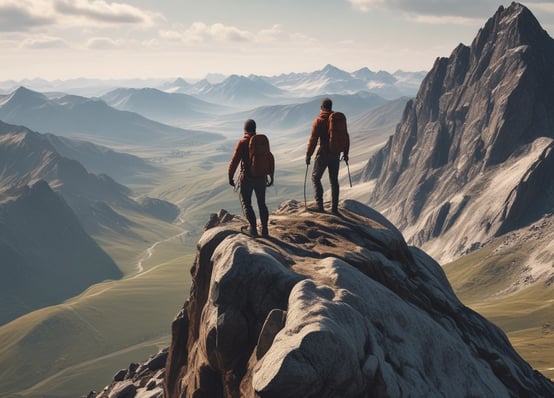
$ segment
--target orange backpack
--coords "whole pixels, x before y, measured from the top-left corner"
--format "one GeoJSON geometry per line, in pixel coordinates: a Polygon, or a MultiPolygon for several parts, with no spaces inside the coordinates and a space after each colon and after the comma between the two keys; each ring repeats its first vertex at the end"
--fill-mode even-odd
{"type": "Polygon", "coordinates": [[[264,134],[254,134],[249,141],[249,147],[250,175],[257,177],[264,177],[268,175],[273,175],[274,171],[275,163],[273,154],[270,151],[269,140],[264,134]]]}
{"type": "Polygon", "coordinates": [[[349,135],[347,129],[347,125],[346,118],[344,114],[340,112],[333,112],[329,117],[329,130],[328,128],[329,136],[329,152],[335,154],[339,154],[342,152],[347,152],[349,148],[349,135]]]}

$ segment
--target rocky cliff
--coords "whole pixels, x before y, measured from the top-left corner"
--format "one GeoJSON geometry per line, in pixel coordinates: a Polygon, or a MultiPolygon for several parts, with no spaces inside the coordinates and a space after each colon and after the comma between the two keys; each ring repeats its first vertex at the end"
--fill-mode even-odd
{"type": "Polygon", "coordinates": [[[191,271],[193,280],[190,296],[172,324],[172,341],[167,353],[161,353],[144,364],[134,364],[116,375],[116,381],[101,393],[99,397],[188,397],[193,398],[268,397],[342,397],[550,397],[554,395],[554,384],[532,369],[514,350],[501,330],[461,303],[454,294],[440,266],[422,251],[407,245],[400,232],[379,213],[355,201],[345,201],[340,208],[341,216],[308,213],[298,202],[288,201],[270,216],[270,239],[252,238],[240,232],[245,221],[224,211],[212,216],[198,244],[197,256],[191,271]],[[166,367],[151,366],[153,359],[167,356],[166,367]]]}
{"type": "Polygon", "coordinates": [[[375,188],[369,200],[372,206],[381,210],[402,231],[410,243],[422,247],[439,260],[448,261],[484,244],[491,238],[530,224],[554,210],[554,178],[552,173],[554,126],[554,41],[541,27],[530,11],[521,4],[512,3],[508,8],[501,7],[479,32],[470,47],[460,44],[448,58],[439,58],[423,82],[416,98],[408,103],[395,133],[386,144],[368,163],[363,173],[363,180],[376,179],[375,188]]]}

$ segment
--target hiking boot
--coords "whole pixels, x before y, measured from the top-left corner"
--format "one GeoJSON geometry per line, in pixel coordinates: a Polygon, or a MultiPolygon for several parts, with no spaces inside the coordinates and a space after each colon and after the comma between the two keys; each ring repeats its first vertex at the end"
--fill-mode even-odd
{"type": "Polygon", "coordinates": [[[269,237],[268,228],[266,227],[262,227],[261,233],[262,237],[267,238],[269,237]]]}
{"type": "Polygon", "coordinates": [[[338,209],[339,208],[333,208],[332,210],[332,214],[337,215],[337,216],[341,214],[340,213],[338,209]]]}
{"type": "Polygon", "coordinates": [[[307,208],[308,211],[321,213],[325,213],[324,207],[322,203],[316,203],[316,205],[315,206],[311,206],[307,208]]]}
{"type": "Polygon", "coordinates": [[[258,237],[258,233],[255,227],[254,227],[245,226],[241,227],[241,232],[242,232],[253,237],[258,237]]]}

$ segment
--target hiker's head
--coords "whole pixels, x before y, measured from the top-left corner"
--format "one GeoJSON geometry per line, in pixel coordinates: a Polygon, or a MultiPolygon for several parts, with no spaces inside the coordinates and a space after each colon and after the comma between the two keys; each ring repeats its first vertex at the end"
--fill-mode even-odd
{"type": "Polygon", "coordinates": [[[256,131],[256,124],[254,120],[253,119],[249,119],[245,121],[244,126],[244,131],[250,134],[254,134],[256,131]]]}
{"type": "Polygon", "coordinates": [[[332,109],[332,100],[329,98],[324,98],[321,102],[321,110],[331,111],[332,109]]]}

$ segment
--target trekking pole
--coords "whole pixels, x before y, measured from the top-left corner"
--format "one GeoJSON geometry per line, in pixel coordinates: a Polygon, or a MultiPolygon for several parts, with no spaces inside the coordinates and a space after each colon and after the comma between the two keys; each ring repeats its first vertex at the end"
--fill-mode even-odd
{"type": "Polygon", "coordinates": [[[347,164],[347,169],[349,180],[350,188],[352,188],[352,182],[349,168],[349,164],[348,161],[345,160],[346,166],[347,164]]]}
{"type": "Polygon", "coordinates": [[[306,169],[304,183],[304,195],[305,209],[307,209],[306,189],[306,185],[308,172],[309,166],[310,165],[306,164],[306,169]]]}

